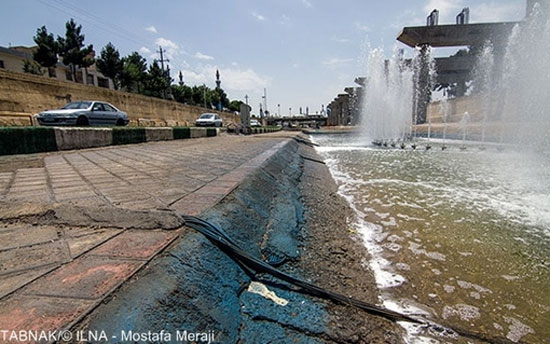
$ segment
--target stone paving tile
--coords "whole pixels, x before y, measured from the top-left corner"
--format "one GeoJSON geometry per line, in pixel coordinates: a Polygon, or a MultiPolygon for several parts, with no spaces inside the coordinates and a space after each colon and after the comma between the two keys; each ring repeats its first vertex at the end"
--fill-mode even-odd
{"type": "Polygon", "coordinates": [[[53,241],[59,239],[58,228],[48,226],[36,227],[28,225],[16,225],[18,226],[9,225],[0,231],[0,251],[15,248],[33,245],[53,241]]]}
{"type": "Polygon", "coordinates": [[[90,191],[75,192],[59,193],[55,193],[55,199],[59,202],[69,203],[67,201],[92,198],[96,196],[94,192],[90,190],[90,191]]]}
{"type": "Polygon", "coordinates": [[[197,216],[206,210],[212,207],[216,203],[207,203],[193,202],[195,203],[187,202],[179,202],[179,201],[169,207],[175,211],[175,212],[181,215],[186,215],[197,216]]]}
{"type": "Polygon", "coordinates": [[[97,299],[105,295],[129,277],[143,265],[144,261],[134,261],[115,259],[104,257],[84,256],[77,260],[63,266],[44,277],[34,282],[26,288],[24,293],[27,295],[36,295],[62,297],[69,297],[83,299],[97,299]]]}
{"type": "Polygon", "coordinates": [[[104,242],[120,233],[120,230],[113,230],[97,231],[97,230],[87,234],[75,237],[69,237],[65,239],[69,248],[70,253],[72,257],[76,257],[88,251],[98,245],[104,242]]]}
{"type": "Polygon", "coordinates": [[[56,265],[50,266],[28,270],[17,273],[10,275],[2,276],[0,286],[0,298],[2,298],[18,289],[39,277],[49,272],[57,267],[56,265]]]}
{"type": "MultiPolygon", "coordinates": [[[[205,140],[176,141],[129,146],[107,147],[95,150],[57,153],[44,157],[45,168],[22,169],[12,173],[0,173],[0,190],[5,185],[3,198],[18,201],[60,202],[91,207],[108,205],[137,210],[165,209],[169,207],[180,214],[196,215],[213,206],[230,192],[273,153],[282,139],[264,140],[254,142],[241,138],[226,137],[205,140]],[[6,189],[10,182],[17,193],[6,189]]],[[[21,290],[41,303],[36,303],[44,313],[37,312],[28,318],[34,323],[55,324],[56,328],[63,327],[93,304],[86,300],[100,299],[132,275],[148,260],[175,239],[176,232],[144,231],[127,231],[86,228],[63,228],[62,236],[52,243],[45,239],[54,232],[46,232],[26,238],[7,229],[0,228],[0,269],[0,297],[28,283],[50,269],[57,268],[21,290]],[[50,300],[63,300],[67,297],[76,299],[50,312],[50,300]],[[28,246],[12,250],[11,240],[28,246]],[[41,319],[33,319],[37,313],[41,319]]],[[[35,304],[27,300],[12,299],[17,293],[0,302],[0,308],[8,312],[19,310],[32,311],[35,304]]],[[[0,329],[5,327],[0,318],[0,329]]]]}
{"type": "Polygon", "coordinates": [[[230,185],[226,186],[220,185],[211,185],[215,183],[211,183],[197,190],[195,193],[201,195],[201,194],[210,195],[221,195],[225,196],[226,195],[233,190],[234,187],[230,185]]]}
{"type": "Polygon", "coordinates": [[[63,203],[69,204],[75,206],[92,207],[96,207],[108,205],[110,203],[106,200],[97,196],[96,197],[86,198],[70,199],[62,200],[63,203]]]}
{"type": "Polygon", "coordinates": [[[5,191],[13,177],[14,177],[14,173],[10,172],[6,172],[8,173],[0,173],[0,194],[4,192],[6,192],[5,191]]]}
{"type": "Polygon", "coordinates": [[[20,271],[50,265],[60,264],[69,260],[70,258],[67,245],[63,241],[59,240],[58,241],[50,242],[38,245],[9,250],[0,252],[0,275],[11,274],[20,271]]]}
{"type": "Polygon", "coordinates": [[[120,235],[96,248],[90,254],[102,256],[107,256],[119,258],[147,259],[151,257],[157,252],[162,249],[175,238],[179,232],[175,231],[166,232],[156,231],[133,230],[131,231],[126,231],[120,235]]]}
{"type": "Polygon", "coordinates": [[[201,213],[205,210],[213,206],[221,200],[226,194],[203,194],[193,193],[184,197],[173,204],[169,207],[179,214],[197,215],[201,213]]]}
{"type": "Polygon", "coordinates": [[[0,329],[9,331],[16,330],[51,331],[63,328],[74,321],[93,305],[93,301],[56,298],[18,296],[10,298],[7,302],[0,304],[0,329]]]}

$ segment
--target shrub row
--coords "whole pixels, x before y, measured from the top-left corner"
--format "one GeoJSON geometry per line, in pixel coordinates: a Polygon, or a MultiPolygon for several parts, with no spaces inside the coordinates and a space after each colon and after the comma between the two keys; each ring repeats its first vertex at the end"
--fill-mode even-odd
{"type": "Polygon", "coordinates": [[[54,128],[38,127],[2,127],[0,130],[0,155],[23,154],[42,152],[53,151],[57,150],[56,138],[54,128]]]}
{"type": "Polygon", "coordinates": [[[279,127],[262,127],[260,128],[251,128],[251,133],[254,134],[268,133],[273,132],[279,131],[282,129],[279,127]]]}

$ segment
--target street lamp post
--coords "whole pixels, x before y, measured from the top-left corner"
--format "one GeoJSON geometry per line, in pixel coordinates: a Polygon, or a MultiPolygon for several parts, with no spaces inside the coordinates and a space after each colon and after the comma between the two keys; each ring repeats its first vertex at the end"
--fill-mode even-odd
{"type": "Polygon", "coordinates": [[[281,117],[280,110],[280,104],[277,104],[278,110],[278,117],[281,117]]]}
{"type": "Polygon", "coordinates": [[[264,112],[268,112],[267,103],[267,95],[266,88],[264,88],[264,95],[262,97],[264,101],[264,112]]]}
{"type": "Polygon", "coordinates": [[[203,85],[203,96],[204,108],[206,108],[206,87],[204,83],[203,85]]]}

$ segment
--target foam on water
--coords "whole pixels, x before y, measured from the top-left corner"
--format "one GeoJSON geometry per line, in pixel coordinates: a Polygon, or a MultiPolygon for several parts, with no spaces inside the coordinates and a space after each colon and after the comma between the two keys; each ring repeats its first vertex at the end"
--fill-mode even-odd
{"type": "MultiPolygon", "coordinates": [[[[550,177],[548,162],[512,152],[502,153],[482,151],[463,153],[443,161],[447,155],[421,152],[393,150],[340,145],[317,148],[337,183],[339,193],[348,203],[356,215],[355,226],[372,258],[367,264],[372,271],[381,291],[380,300],[385,307],[399,312],[419,314],[473,324],[484,320],[483,306],[489,298],[498,297],[490,286],[457,274],[449,278],[448,264],[456,265],[456,259],[479,259],[479,248],[487,244],[486,233],[478,228],[489,226],[497,229],[496,221],[504,226],[515,223],[512,227],[516,231],[516,241],[522,245],[533,243],[524,233],[547,239],[550,226],[550,193],[549,183],[537,184],[541,177],[550,177]],[[431,241],[418,228],[429,230],[437,223],[442,228],[474,228],[479,234],[464,233],[466,238],[478,248],[464,245],[464,238],[457,248],[431,241]],[[426,280],[424,299],[417,297],[413,277],[421,269],[427,269],[436,280],[426,280]],[[448,303],[437,312],[426,305],[444,298],[464,301],[459,303],[448,303]],[[503,160],[516,159],[517,170],[511,173],[504,168],[503,160]],[[411,290],[414,301],[399,295],[399,290],[411,290]],[[409,256],[408,264],[392,258],[409,256]],[[449,211],[454,214],[441,224],[441,219],[449,211]],[[412,266],[410,257],[416,257],[416,262],[412,266]],[[413,167],[413,173],[401,173],[413,167]],[[483,214],[499,214],[487,217],[483,214]],[[528,175],[523,171],[530,168],[528,175]],[[454,209],[460,210],[455,216],[454,209]]],[[[511,332],[510,339],[529,334],[528,325],[522,326],[511,320],[507,325],[502,317],[494,324],[502,324],[503,331],[511,332]]],[[[422,331],[409,324],[405,324],[407,342],[434,342],[433,338],[418,333],[422,331]]],[[[520,279],[513,270],[500,270],[494,277],[506,283],[518,283],[520,279]]],[[[495,308],[513,313],[519,310],[509,306],[510,302],[503,302],[495,308]]]]}

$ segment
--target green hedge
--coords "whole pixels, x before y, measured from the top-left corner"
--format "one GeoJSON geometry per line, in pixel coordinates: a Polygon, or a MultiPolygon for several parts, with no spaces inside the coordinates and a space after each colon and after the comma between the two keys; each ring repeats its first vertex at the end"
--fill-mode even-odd
{"type": "Polygon", "coordinates": [[[114,127],[112,132],[113,140],[113,145],[117,145],[126,144],[146,142],[146,132],[145,128],[141,127],[134,127],[118,128],[114,127]]]}
{"type": "Polygon", "coordinates": [[[217,130],[214,128],[207,128],[206,131],[207,137],[213,137],[217,135],[217,130]]]}
{"type": "Polygon", "coordinates": [[[188,127],[173,127],[173,137],[175,140],[180,139],[186,139],[191,137],[191,129],[188,127]]]}
{"type": "Polygon", "coordinates": [[[55,137],[55,132],[53,128],[39,127],[5,127],[0,129],[0,155],[19,154],[24,154],[41,152],[54,151],[58,150],[55,137]]]}

